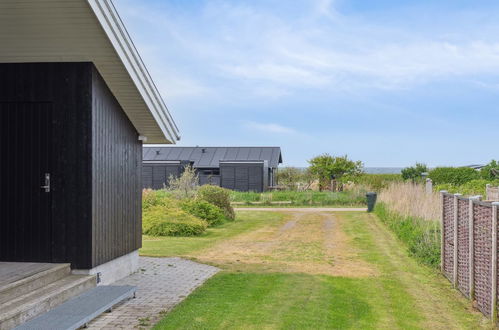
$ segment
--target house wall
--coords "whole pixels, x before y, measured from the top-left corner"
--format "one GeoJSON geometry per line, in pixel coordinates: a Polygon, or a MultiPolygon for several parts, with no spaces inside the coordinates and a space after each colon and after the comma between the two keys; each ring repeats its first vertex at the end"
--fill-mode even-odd
{"type": "Polygon", "coordinates": [[[144,189],[163,189],[168,183],[170,176],[178,177],[182,172],[182,164],[156,164],[146,163],[142,165],[142,183],[144,189]]]}
{"type": "MultiPolygon", "coordinates": [[[[3,63],[0,66],[0,102],[21,103],[42,103],[50,105],[52,109],[51,182],[51,222],[47,223],[53,240],[51,251],[37,257],[36,261],[57,262],[70,262],[77,266],[90,265],[91,237],[91,133],[91,75],[91,63],[3,63]]],[[[0,239],[1,248],[5,251],[11,251],[11,241],[22,240],[25,233],[21,230],[7,240],[0,239]]],[[[25,159],[27,165],[35,159],[13,140],[12,147],[18,149],[25,159]]],[[[7,217],[0,215],[0,220],[14,228],[22,226],[14,217],[7,217]]],[[[39,232],[30,242],[32,249],[37,249],[36,243],[46,238],[46,233],[39,232]]],[[[10,207],[17,208],[17,213],[22,209],[31,209],[29,204],[16,203],[10,207]]],[[[13,261],[29,261],[32,257],[16,254],[13,261]]],[[[4,197],[0,202],[0,209],[4,208],[2,203],[8,203],[4,197]]],[[[0,188],[6,193],[14,186],[0,188]]],[[[32,168],[26,167],[25,172],[32,171],[32,168]]],[[[3,159],[4,164],[9,162],[9,159],[3,159]]],[[[30,120],[28,114],[24,120],[30,120]]]]}
{"type": "Polygon", "coordinates": [[[92,242],[91,267],[94,267],[137,250],[141,247],[141,203],[142,179],[141,175],[142,159],[142,143],[138,138],[138,133],[96,69],[92,65],[92,130],[93,134],[92,149],[92,242]]]}
{"type": "MultiPolygon", "coordinates": [[[[50,107],[52,119],[50,126],[52,143],[50,147],[51,199],[51,210],[50,221],[46,223],[47,230],[28,240],[22,228],[30,223],[19,223],[15,216],[5,216],[2,212],[9,200],[5,198],[0,198],[0,228],[14,228],[11,235],[0,235],[0,248],[4,253],[3,260],[17,261],[70,262],[73,268],[89,269],[136,250],[141,247],[141,179],[142,145],[138,138],[138,134],[92,63],[10,63],[0,65],[0,103],[19,104],[43,104],[50,107]],[[39,256],[21,255],[12,248],[16,241],[30,242],[29,250],[36,250],[38,242],[46,240],[48,230],[50,234],[52,249],[39,256]]],[[[12,143],[27,164],[23,171],[29,174],[37,164],[31,164],[35,158],[13,139],[12,143]]],[[[28,202],[18,202],[10,206],[10,214],[33,209],[28,202]]],[[[16,186],[14,182],[0,188],[5,196],[16,186]]],[[[0,178],[0,184],[3,178],[14,174],[6,172],[0,178]]],[[[24,174],[20,172],[15,178],[22,180],[24,174]]],[[[28,121],[33,118],[27,113],[24,120],[28,121]]],[[[1,159],[3,164],[9,163],[9,159],[1,159]]],[[[33,189],[41,189],[37,183],[33,189]]],[[[36,220],[37,215],[31,217],[36,220]]]]}
{"type": "Polygon", "coordinates": [[[221,181],[220,185],[224,188],[239,191],[249,191],[262,192],[265,190],[267,177],[263,162],[245,163],[247,162],[220,162],[220,173],[221,181]]]}

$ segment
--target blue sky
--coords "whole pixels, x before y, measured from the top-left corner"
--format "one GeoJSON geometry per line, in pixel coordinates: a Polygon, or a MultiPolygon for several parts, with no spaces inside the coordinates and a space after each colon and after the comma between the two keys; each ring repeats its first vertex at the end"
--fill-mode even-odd
{"type": "Polygon", "coordinates": [[[115,4],[148,68],[181,130],[182,138],[178,145],[219,145],[282,146],[285,165],[305,166],[309,158],[325,152],[336,155],[348,154],[350,158],[363,161],[366,166],[405,166],[420,161],[432,166],[483,163],[499,156],[499,151],[494,142],[499,139],[499,1],[435,1],[295,0],[213,1],[115,0],[115,4]]]}

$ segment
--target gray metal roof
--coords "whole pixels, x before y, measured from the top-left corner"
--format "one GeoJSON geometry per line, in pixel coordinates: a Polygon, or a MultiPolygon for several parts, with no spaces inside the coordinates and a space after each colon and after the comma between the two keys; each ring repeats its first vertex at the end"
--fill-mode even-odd
{"type": "Polygon", "coordinates": [[[143,147],[143,161],[189,161],[194,162],[194,167],[219,167],[219,161],[262,161],[267,160],[270,167],[276,168],[282,161],[281,151],[280,147],[173,147],[143,147]]]}

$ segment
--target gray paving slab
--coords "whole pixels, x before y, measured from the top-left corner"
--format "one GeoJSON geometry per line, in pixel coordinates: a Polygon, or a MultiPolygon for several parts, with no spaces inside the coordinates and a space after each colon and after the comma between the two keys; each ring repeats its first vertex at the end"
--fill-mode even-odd
{"type": "Polygon", "coordinates": [[[164,317],[165,313],[169,311],[208,279],[217,273],[219,269],[215,267],[198,263],[180,258],[163,258],[139,257],[139,271],[113,284],[114,285],[131,285],[137,287],[136,298],[115,306],[112,312],[103,314],[88,325],[88,329],[148,329],[164,317]]]}

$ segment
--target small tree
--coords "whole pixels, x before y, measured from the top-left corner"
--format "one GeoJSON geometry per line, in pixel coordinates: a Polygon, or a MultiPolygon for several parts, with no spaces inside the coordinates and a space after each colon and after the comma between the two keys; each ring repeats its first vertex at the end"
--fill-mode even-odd
{"type": "Polygon", "coordinates": [[[362,173],[363,165],[361,161],[353,161],[349,159],[347,155],[343,156],[332,156],[326,153],[325,154],[319,155],[308,161],[310,165],[309,170],[319,181],[319,189],[322,190],[328,187],[332,179],[340,180],[345,175],[350,175],[354,176],[362,173]]]}
{"type": "Polygon", "coordinates": [[[427,164],[420,163],[416,163],[416,165],[411,167],[404,168],[401,172],[401,175],[404,180],[411,180],[414,182],[422,178],[422,174],[426,172],[427,173],[429,168],[425,165],[427,164]]]}
{"type": "Polygon", "coordinates": [[[492,160],[490,163],[483,167],[480,171],[480,175],[483,179],[490,180],[495,180],[499,178],[499,164],[496,160],[492,160]]]}
{"type": "Polygon", "coordinates": [[[294,167],[282,167],[284,168],[280,168],[277,174],[277,182],[281,185],[285,186],[289,189],[296,189],[299,183],[303,181],[304,172],[302,169],[294,167]]]}
{"type": "Polygon", "coordinates": [[[174,195],[178,198],[194,198],[199,187],[199,181],[198,176],[195,170],[192,166],[188,165],[184,169],[182,175],[178,177],[170,175],[167,189],[174,195]]]}

